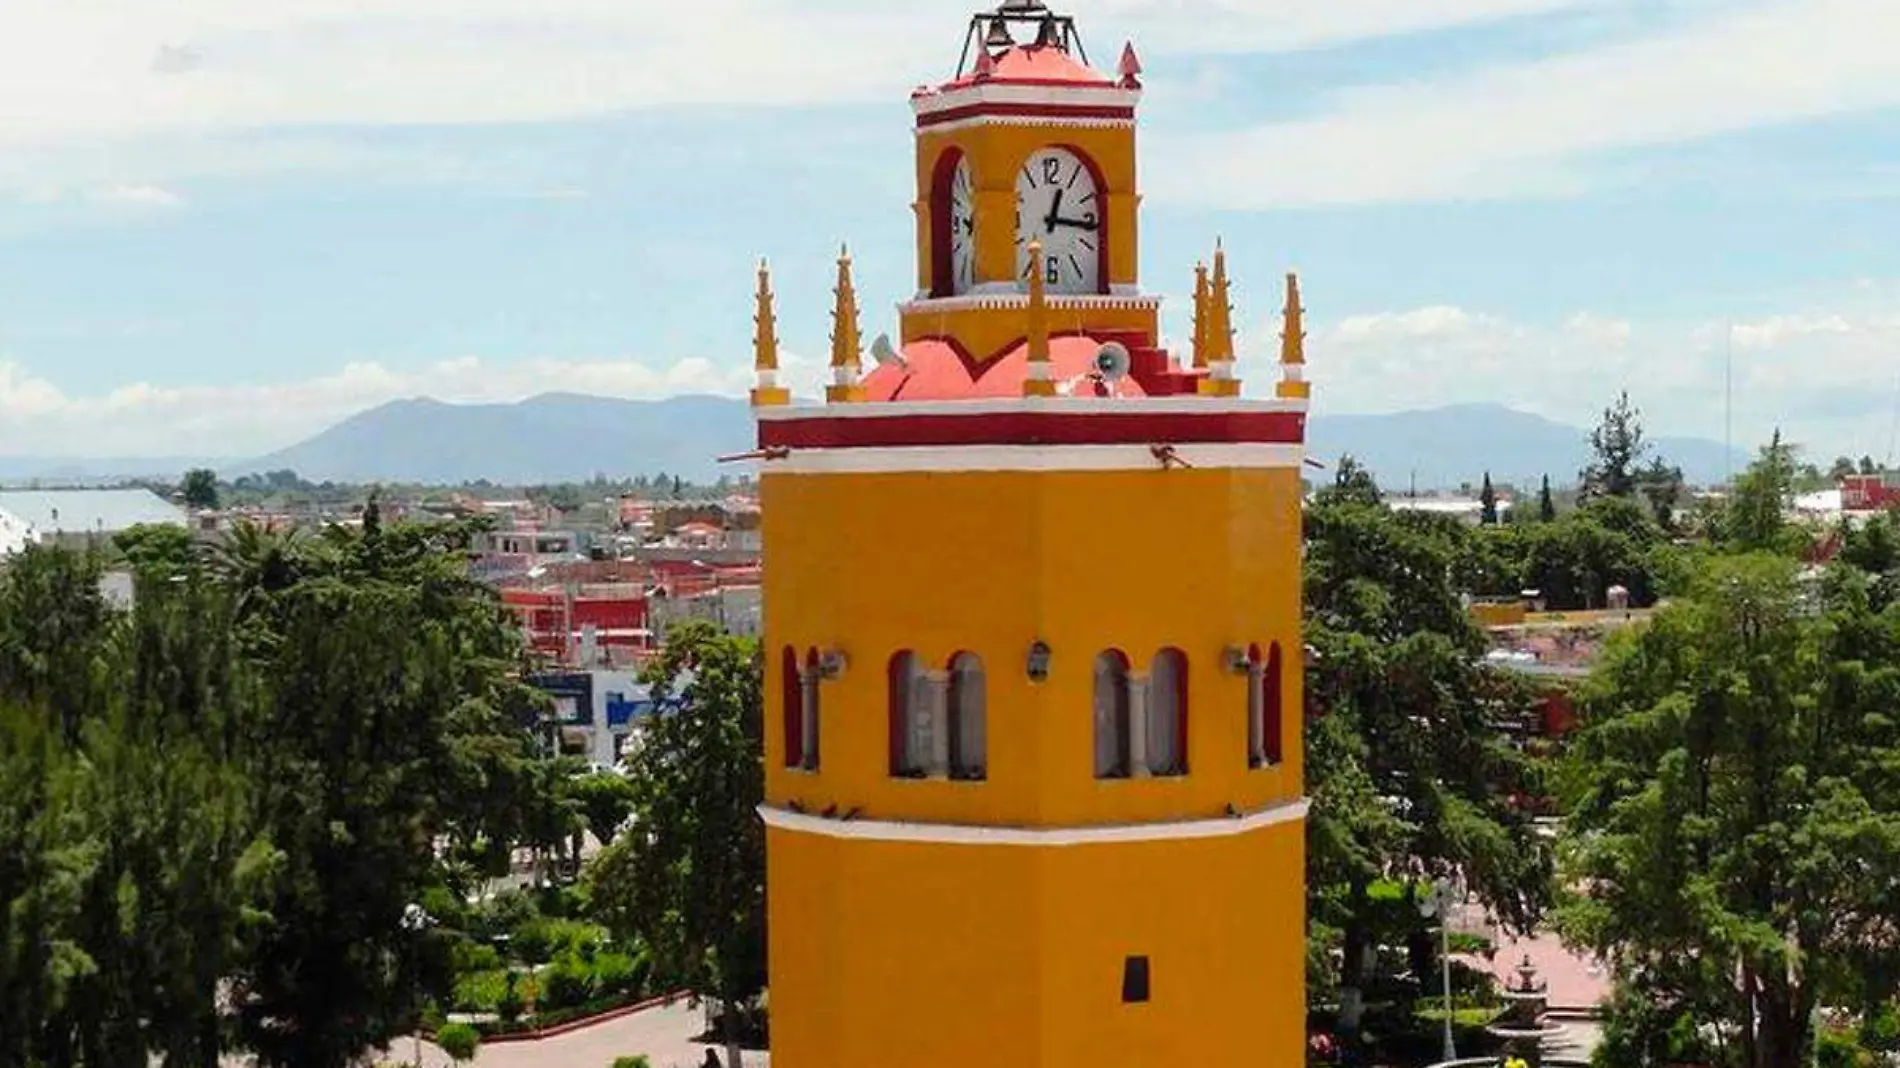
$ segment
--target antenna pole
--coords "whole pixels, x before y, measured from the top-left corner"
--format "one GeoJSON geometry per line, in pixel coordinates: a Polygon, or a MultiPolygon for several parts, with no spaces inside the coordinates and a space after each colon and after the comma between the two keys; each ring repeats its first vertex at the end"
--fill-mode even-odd
{"type": "Polygon", "coordinates": [[[1732,494],[1733,486],[1732,404],[1733,323],[1730,321],[1725,324],[1725,417],[1724,456],[1727,482],[1732,494]]]}

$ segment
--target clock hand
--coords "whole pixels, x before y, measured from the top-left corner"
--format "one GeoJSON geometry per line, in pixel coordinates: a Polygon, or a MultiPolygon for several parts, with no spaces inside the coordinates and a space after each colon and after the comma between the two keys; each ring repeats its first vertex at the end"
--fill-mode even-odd
{"type": "Polygon", "coordinates": [[[1099,224],[1095,214],[1091,212],[1080,219],[1071,219],[1052,216],[1049,221],[1052,228],[1058,226],[1065,226],[1081,230],[1092,232],[1096,230],[1099,224]]]}
{"type": "Polygon", "coordinates": [[[1044,219],[1046,232],[1053,234],[1060,220],[1060,211],[1064,190],[1057,189],[1048,214],[1044,219]]]}

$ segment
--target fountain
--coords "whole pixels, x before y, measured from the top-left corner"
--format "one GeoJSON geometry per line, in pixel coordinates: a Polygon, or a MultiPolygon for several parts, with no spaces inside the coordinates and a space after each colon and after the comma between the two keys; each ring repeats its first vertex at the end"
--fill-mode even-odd
{"type": "Polygon", "coordinates": [[[1548,983],[1537,976],[1536,969],[1527,954],[1516,970],[1518,977],[1514,985],[1508,983],[1502,995],[1506,1002],[1504,1015],[1485,1030],[1505,1043],[1504,1060],[1519,1059],[1529,1068],[1543,1068],[1545,1043],[1565,1031],[1564,1026],[1547,1020],[1548,983]]]}

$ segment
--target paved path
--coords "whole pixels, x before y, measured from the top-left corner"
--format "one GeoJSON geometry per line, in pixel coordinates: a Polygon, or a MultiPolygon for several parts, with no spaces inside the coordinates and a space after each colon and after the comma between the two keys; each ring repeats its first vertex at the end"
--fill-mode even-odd
{"type": "MultiPolygon", "coordinates": [[[[609,1068],[616,1057],[634,1054],[647,1054],[654,1068],[701,1068],[707,1047],[692,1040],[706,1029],[703,1011],[682,1001],[555,1037],[534,1041],[483,1045],[472,1063],[476,1068],[609,1068]]],[[[426,1042],[422,1044],[424,1068],[452,1068],[452,1062],[436,1047],[426,1042]]],[[[405,1038],[393,1043],[389,1055],[407,1061],[414,1057],[414,1040],[405,1038]]],[[[747,1052],[744,1068],[765,1068],[769,1060],[764,1052],[747,1052]]]]}

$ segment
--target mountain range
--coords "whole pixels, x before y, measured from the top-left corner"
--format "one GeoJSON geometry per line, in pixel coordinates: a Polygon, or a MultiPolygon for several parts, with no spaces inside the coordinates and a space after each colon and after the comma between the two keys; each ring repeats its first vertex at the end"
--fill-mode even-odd
{"type": "MultiPolygon", "coordinates": [[[[173,475],[189,466],[212,466],[225,476],[287,468],[312,481],[459,483],[484,479],[506,485],[586,480],[596,475],[672,474],[699,482],[727,473],[715,460],[753,447],[752,418],[745,400],[691,395],[646,402],[551,392],[513,404],[451,404],[424,398],[393,401],[359,413],[300,443],[265,456],[241,461],[191,458],[98,460],[0,458],[0,479],[79,482],[115,476],[173,475]]],[[[1572,483],[1590,455],[1586,431],[1497,405],[1464,405],[1377,415],[1316,415],[1309,421],[1309,452],[1329,464],[1347,452],[1373,471],[1388,490],[1451,488],[1479,482],[1487,470],[1497,483],[1532,487],[1547,473],[1557,486],[1572,483]]],[[[1691,438],[1661,438],[1653,450],[1681,468],[1691,483],[1716,482],[1747,460],[1716,442],[1691,438]]]]}

